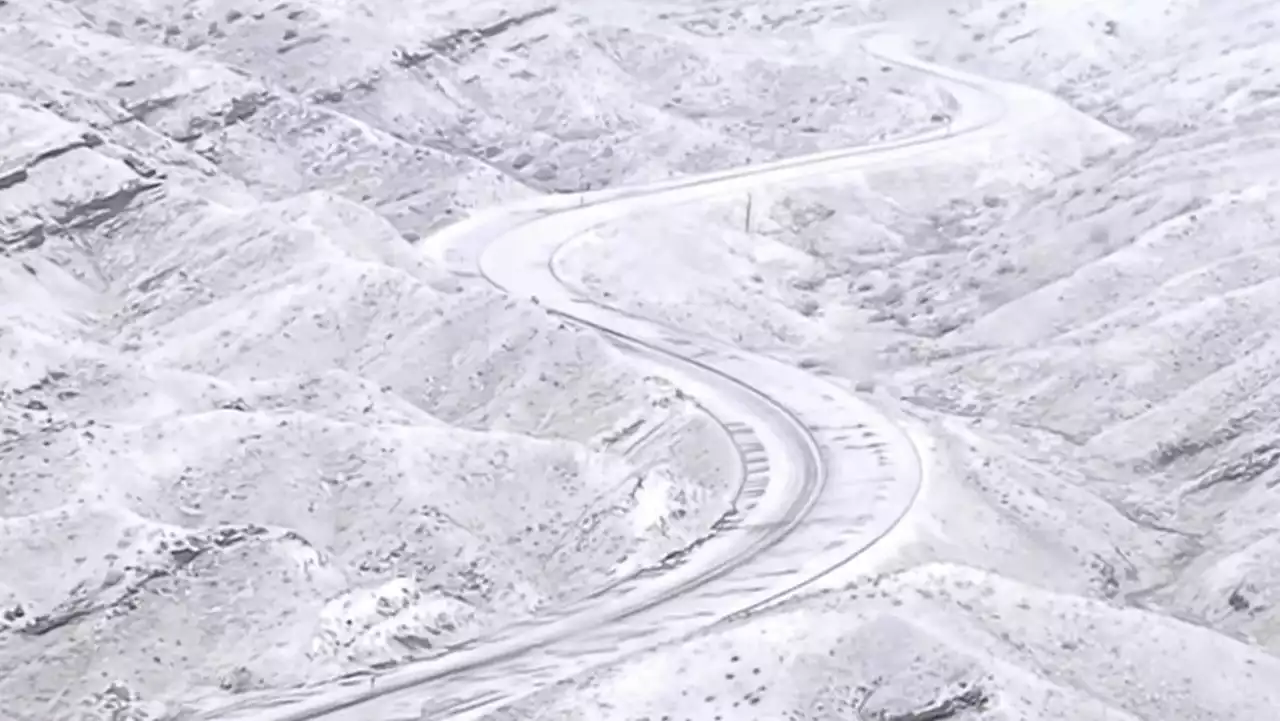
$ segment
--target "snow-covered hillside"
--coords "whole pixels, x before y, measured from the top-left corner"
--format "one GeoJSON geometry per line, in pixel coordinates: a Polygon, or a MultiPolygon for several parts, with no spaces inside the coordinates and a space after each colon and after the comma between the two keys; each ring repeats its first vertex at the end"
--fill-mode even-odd
{"type": "Polygon", "coordinates": [[[1101,721],[1159,718],[1199,720],[1269,719],[1280,699],[1274,679],[1280,676],[1280,659],[1209,630],[1161,616],[1029,586],[965,567],[929,564],[889,577],[855,583],[839,593],[817,596],[745,622],[730,623],[710,634],[562,684],[516,707],[489,716],[495,721],[585,721],[604,718],[726,719],[808,721],[945,719],[1019,721],[1046,719],[1101,721]]]}
{"type": "Polygon", "coordinates": [[[1277,6],[1267,2],[1001,0],[882,2],[479,2],[188,0],[0,0],[0,696],[6,718],[162,718],[190,701],[317,681],[442,647],[590,592],[618,572],[691,543],[726,510],[737,487],[737,461],[725,432],[691,399],[627,362],[598,336],[424,261],[419,240],[475,209],[543,193],[639,182],[915,133],[962,111],[942,83],[864,55],[856,34],[884,19],[912,28],[921,56],[1053,92],[1064,101],[1004,134],[942,156],[657,212],[600,228],[556,257],[563,278],[597,300],[790,359],[912,414],[932,436],[929,481],[893,556],[880,557],[877,576],[839,576],[821,593],[547,690],[493,718],[536,719],[1122,719],[1272,721],[1280,682],[1276,546],[1277,300],[1277,6]]]}
{"type": "Polygon", "coordinates": [[[652,716],[803,719],[848,718],[858,703],[865,718],[1107,718],[1270,719],[1277,682],[1275,523],[1277,326],[1275,211],[1280,184],[1273,68],[1280,11],[1273,3],[1068,3],[1062,2],[908,3],[888,14],[917,28],[917,50],[942,62],[1051,91],[1065,100],[1060,115],[960,153],[666,211],[601,229],[560,254],[560,273],[597,300],[767,350],[878,393],[927,423],[935,440],[934,474],[902,553],[881,563],[890,599],[882,609],[855,587],[715,631],[690,647],[669,649],[561,690],[556,709],[529,719],[620,718],[611,708],[652,716]],[[730,663],[718,682],[691,680],[687,692],[671,688],[703,645],[736,647],[752,638],[749,654],[768,656],[757,681],[730,663]],[[919,611],[917,599],[949,598],[958,581],[1002,608],[919,611]],[[996,645],[958,631],[974,613],[996,645]],[[867,642],[864,634],[921,639],[901,646],[867,642]],[[662,267],[668,284],[635,283],[662,267]],[[964,705],[975,686],[984,700],[964,705]]]}
{"type": "Polygon", "coordinates": [[[129,694],[135,705],[318,679],[440,646],[595,588],[621,568],[650,561],[692,541],[725,511],[738,480],[728,438],[694,403],[627,365],[595,335],[573,330],[533,305],[457,282],[422,260],[410,242],[472,207],[561,187],[722,166],[892,131],[900,117],[927,119],[936,97],[837,73],[835,46],[761,57],[743,51],[750,39],[706,40],[678,32],[646,39],[622,16],[607,22],[587,14],[479,6],[399,7],[50,2],[0,5],[0,270],[1,515],[0,691],[16,718],[49,718],[129,694]],[[891,120],[873,128],[824,120],[835,97],[869,112],[892,100],[891,120]],[[781,118],[754,108],[756,95],[779,92],[812,94],[809,110],[781,118]],[[669,55],[715,75],[685,88],[686,73],[670,74],[669,55]],[[750,104],[734,108],[720,95],[726,88],[750,104]],[[777,129],[806,123],[814,128],[801,137],[777,129]]]}

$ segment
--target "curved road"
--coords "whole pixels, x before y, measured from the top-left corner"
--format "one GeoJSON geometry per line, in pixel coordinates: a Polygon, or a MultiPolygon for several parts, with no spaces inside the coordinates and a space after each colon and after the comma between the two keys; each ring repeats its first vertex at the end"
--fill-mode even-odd
{"type": "Polygon", "coordinates": [[[544,306],[572,322],[593,327],[638,362],[650,364],[696,398],[729,430],[743,460],[744,480],[736,508],[709,537],[665,566],[647,569],[556,612],[510,626],[439,657],[330,685],[223,708],[202,718],[266,721],[387,721],[473,717],[591,667],[693,632],[718,620],[776,602],[851,561],[889,533],[909,509],[921,486],[921,463],[910,440],[900,428],[866,402],[815,375],[783,363],[586,301],[561,283],[552,266],[557,251],[589,229],[649,209],[742,192],[756,186],[869,168],[995,136],[1013,120],[1007,109],[1018,108],[1018,122],[1027,122],[1057,102],[1022,87],[988,81],[911,58],[900,40],[877,27],[862,30],[864,47],[875,56],[946,80],[960,108],[948,126],[903,139],[638,187],[543,198],[476,215],[425,240],[458,273],[481,275],[506,292],[536,297],[544,306]]]}

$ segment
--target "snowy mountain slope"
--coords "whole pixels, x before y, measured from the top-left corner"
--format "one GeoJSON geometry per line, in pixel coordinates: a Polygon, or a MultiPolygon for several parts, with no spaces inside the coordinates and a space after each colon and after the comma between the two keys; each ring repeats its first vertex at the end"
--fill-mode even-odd
{"type": "MultiPolygon", "coordinates": [[[[198,353],[173,351],[187,340],[182,320],[161,324],[138,312],[90,318],[91,309],[12,316],[5,322],[4,481],[5,634],[6,697],[60,705],[99,688],[97,668],[148,698],[180,696],[235,674],[237,686],[300,682],[442,643],[416,643],[432,624],[411,616],[412,609],[455,597],[467,614],[449,621],[452,639],[585,592],[608,579],[617,564],[650,561],[686,544],[721,513],[736,482],[729,441],[695,406],[631,372],[590,337],[564,330],[532,309],[513,310],[500,300],[471,297],[470,303],[521,330],[508,341],[506,355],[531,373],[488,386],[474,378],[492,367],[473,335],[439,329],[411,350],[425,368],[352,356],[368,335],[318,334],[314,348],[262,347],[264,339],[287,343],[290,328],[310,319],[310,306],[280,311],[269,297],[257,300],[258,322],[232,325],[198,353]],[[394,616],[410,643],[361,641],[360,654],[315,649],[323,639],[322,613],[343,617],[344,598],[389,583],[422,587],[421,595],[375,617],[394,616]],[[194,618],[244,629],[217,639],[189,625],[194,618]],[[616,440],[619,426],[650,428],[648,445],[616,440]],[[261,585],[259,567],[276,568],[291,587],[261,585]],[[150,659],[164,648],[173,652],[162,674],[150,659]],[[424,390],[423,375],[434,368],[441,391],[424,390]],[[539,377],[559,391],[530,392],[539,377]]],[[[454,299],[395,275],[405,293],[373,297],[394,318],[399,298],[444,305],[454,299]]],[[[14,277],[38,286],[30,272],[57,277],[58,267],[36,261],[1,260],[14,277]]],[[[362,292],[352,302],[329,293],[320,306],[341,317],[369,314],[362,292]]],[[[179,311],[191,294],[159,291],[148,296],[163,311],[179,311]]],[[[42,307],[36,293],[6,294],[5,308],[42,307]]],[[[345,258],[317,276],[344,276],[345,258]]],[[[295,295],[307,289],[306,277],[291,286],[295,295]]],[[[370,276],[393,272],[380,264],[370,276]]]]}
{"type": "MultiPolygon", "coordinates": [[[[954,710],[958,718],[1080,718],[1084,708],[1101,717],[1270,718],[1266,695],[1280,675],[1268,660],[1276,648],[1274,597],[1275,351],[1274,247],[1277,131],[1264,58],[1274,56],[1276,9],[1268,3],[1095,5],[1032,3],[917,4],[887,14],[918,22],[920,45],[941,61],[1044,87],[1135,139],[1117,144],[1064,114],[1048,125],[957,155],[753,194],[750,229],[746,225],[746,197],[676,209],[598,231],[561,255],[561,274],[599,300],[763,348],[899,399],[938,438],[937,476],[917,509],[913,545],[882,567],[895,572],[941,559],[1097,605],[1103,615],[1143,613],[1162,620],[1143,632],[1110,631],[1046,612],[1008,636],[1023,645],[1045,629],[1085,633],[1092,644],[1140,637],[1167,649],[1155,655],[1118,652],[1139,667],[1163,653],[1183,659],[1188,671],[1100,698],[1093,690],[1116,674],[1103,669],[1078,681],[1092,699],[1057,705],[1078,689],[1025,691],[1027,668],[1040,681],[1061,677],[1060,661],[998,653],[1021,670],[985,687],[994,700],[984,709],[954,710]],[[1212,632],[1228,657],[1255,659],[1230,692],[1202,687],[1222,666],[1174,649],[1212,632]],[[627,281],[677,259],[689,272],[669,272],[661,288],[627,281]],[[1177,699],[1163,711],[1148,704],[1177,699]]],[[[610,718],[622,708],[686,715],[703,707],[644,674],[691,657],[687,649],[654,654],[569,692],[546,718],[610,718]],[[639,690],[621,684],[626,675],[647,679],[639,690]]],[[[851,686],[815,707],[816,685],[758,711],[746,696],[714,711],[726,718],[843,718],[836,700],[858,697],[851,686]]],[[[799,628],[832,628],[800,603],[793,615],[799,628]]],[[[776,646],[827,649],[817,634],[776,646]]],[[[864,650],[858,662],[890,664],[890,651],[864,650]]],[[[769,615],[727,633],[750,634],[775,622],[769,615]]],[[[922,704],[937,695],[924,689],[914,696],[922,704]]],[[[752,696],[734,680],[722,686],[752,696]]],[[[782,667],[767,681],[781,684],[782,667]]]]}
{"type": "Polygon", "coordinates": [[[845,718],[853,701],[888,715],[941,709],[985,718],[1271,718],[1275,644],[1272,272],[1274,10],[1268,3],[898,3],[879,6],[802,3],[486,4],[482,3],[0,2],[0,560],[0,692],[20,720],[176,708],[183,698],[314,680],[451,642],[603,583],[621,560],[656,557],[698,535],[726,504],[734,482],[726,439],[697,408],[624,364],[594,336],[565,329],[535,306],[452,281],[405,244],[471,208],[548,189],[595,187],[845,145],[943,123],[954,101],[926,80],[885,68],[856,51],[850,33],[866,20],[907,19],[937,59],[1043,87],[1137,139],[1130,144],[1067,112],[960,155],[754,195],[749,227],[743,197],[649,216],[562,257],[567,277],[602,299],[788,357],[897,397],[938,436],[937,472],[900,556],[885,561],[881,591],[838,590],[538,698],[533,718],[604,718],[641,709],[677,717],[845,718]],[[774,665],[744,670],[686,663],[711,646],[760,636],[774,665]],[[618,433],[640,419],[660,431],[635,449],[618,433]]]}
{"type": "Polygon", "coordinates": [[[728,624],[707,635],[561,686],[489,718],[509,720],[568,721],[605,718],[840,719],[858,718],[903,719],[934,718],[1022,720],[1176,718],[1191,721],[1269,718],[1277,702],[1275,687],[1265,682],[1280,675],[1280,662],[1261,651],[1215,633],[1143,611],[1122,609],[1074,596],[1057,594],[970,569],[942,564],[923,566],[901,574],[865,580],[844,590],[786,604],[767,616],[728,624]],[[1188,669],[1188,658],[1204,662],[1188,669]]]}
{"type": "Polygon", "coordinates": [[[453,640],[586,591],[608,579],[615,568],[654,559],[691,541],[722,513],[737,479],[724,432],[669,387],[637,374],[591,334],[572,331],[534,306],[458,285],[411,253],[404,234],[426,231],[448,212],[526,190],[465,153],[417,148],[285,93],[267,109],[252,109],[263,92],[278,93],[277,78],[183,48],[127,37],[100,8],[8,4],[1,9],[4,119],[3,191],[4,363],[4,558],[17,572],[3,584],[5,693],[21,718],[63,714],[117,682],[146,701],[312,680],[453,640]],[[648,426],[639,445],[622,430],[648,426]]]}
{"type": "MultiPolygon", "coordinates": [[[[421,234],[457,208],[520,194],[522,184],[564,191],[711,168],[842,145],[900,131],[905,123],[926,123],[948,100],[931,88],[892,77],[840,36],[813,32],[823,14],[778,10],[753,24],[733,15],[689,10],[686,3],[590,3],[581,5],[381,2],[271,3],[234,1],[125,3],[97,0],[74,7],[1,9],[18,20],[5,37],[12,54],[99,87],[156,130],[182,142],[256,188],[277,197],[323,185],[372,204],[404,231],[421,234]],[[47,31],[41,23],[53,11],[76,30],[47,31]],[[408,190],[411,178],[432,177],[447,188],[408,190]],[[379,184],[359,168],[381,168],[379,184]]],[[[865,19],[866,14],[846,9],[843,30],[865,19]]]]}
{"type": "Polygon", "coordinates": [[[922,46],[940,60],[974,66],[992,74],[1027,81],[1056,92],[1082,110],[1144,138],[1165,138],[1191,132],[1208,124],[1227,125],[1262,120],[1275,111],[1275,9],[1272,3],[1256,0],[1227,3],[1198,3],[1181,0],[1151,0],[1121,5],[1102,2],[985,2],[936,4],[929,27],[939,32],[921,32],[922,46]]]}
{"type": "Polygon", "coordinates": [[[530,193],[526,186],[575,187],[719,166],[894,132],[904,116],[926,124],[942,96],[878,79],[873,64],[851,78],[839,44],[812,47],[806,30],[761,54],[758,36],[712,41],[664,22],[642,31],[661,11],[538,14],[512,24],[482,5],[395,7],[96,3],[7,3],[0,7],[0,236],[3,303],[3,559],[18,572],[2,588],[5,692],[19,718],[58,717],[83,706],[157,709],[185,697],[318,679],[450,642],[590,589],[619,568],[647,562],[690,542],[724,511],[736,480],[726,437],[696,406],[624,366],[595,337],[568,329],[533,306],[460,286],[411,252],[407,243],[469,208],[530,193]],[[706,75],[694,86],[667,68],[677,55],[706,75]],[[794,93],[809,109],[775,118],[794,93]]]}

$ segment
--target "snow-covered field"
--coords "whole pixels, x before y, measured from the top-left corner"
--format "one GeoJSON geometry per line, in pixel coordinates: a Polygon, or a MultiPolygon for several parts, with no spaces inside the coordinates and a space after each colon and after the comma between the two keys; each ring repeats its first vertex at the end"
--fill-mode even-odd
{"type": "Polygon", "coordinates": [[[889,18],[915,29],[921,56],[1057,93],[1062,113],[962,153],[652,213],[600,229],[556,258],[559,273],[597,300],[815,367],[918,418],[934,439],[929,487],[910,523],[910,542],[871,578],[847,577],[827,591],[550,689],[495,719],[1147,719],[1271,721],[1280,703],[1276,477],[1280,306],[1275,210],[1279,179],[1276,3],[1099,2],[625,2],[543,3],[0,0],[0,699],[13,719],[155,717],[192,699],[316,681],[448,644],[591,591],[618,571],[688,544],[727,509],[739,478],[728,436],[695,402],[638,370],[595,335],[431,265],[412,243],[472,209],[543,192],[632,183],[839,147],[936,127],[958,108],[939,83],[864,56],[852,36],[862,24],[889,18]]]}

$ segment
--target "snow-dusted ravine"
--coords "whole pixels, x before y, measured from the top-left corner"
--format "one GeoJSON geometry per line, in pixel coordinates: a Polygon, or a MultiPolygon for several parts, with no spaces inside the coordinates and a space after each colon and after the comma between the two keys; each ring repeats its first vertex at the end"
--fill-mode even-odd
{"type": "Polygon", "coordinates": [[[604,333],[625,352],[670,378],[696,398],[734,434],[747,474],[738,511],[721,529],[670,567],[647,570],[567,608],[510,627],[439,657],[320,688],[304,689],[206,713],[202,718],[289,721],[323,718],[379,721],[474,717],[586,669],[694,632],[716,621],[768,605],[853,562],[875,545],[892,546],[892,531],[906,515],[923,484],[923,465],[908,430],[885,413],[826,379],[783,362],[696,336],[587,301],[561,282],[554,270],[556,252],[590,229],[652,208],[676,206],[765,185],[859,170],[952,149],[984,135],[984,141],[1059,108],[1058,100],[1026,88],[988,81],[911,58],[898,38],[879,26],[858,33],[868,52],[946,81],[959,109],[945,127],[905,139],[648,185],[572,196],[554,196],[482,213],[422,242],[458,272],[481,275],[508,293],[535,298],[551,312],[604,333]]]}

